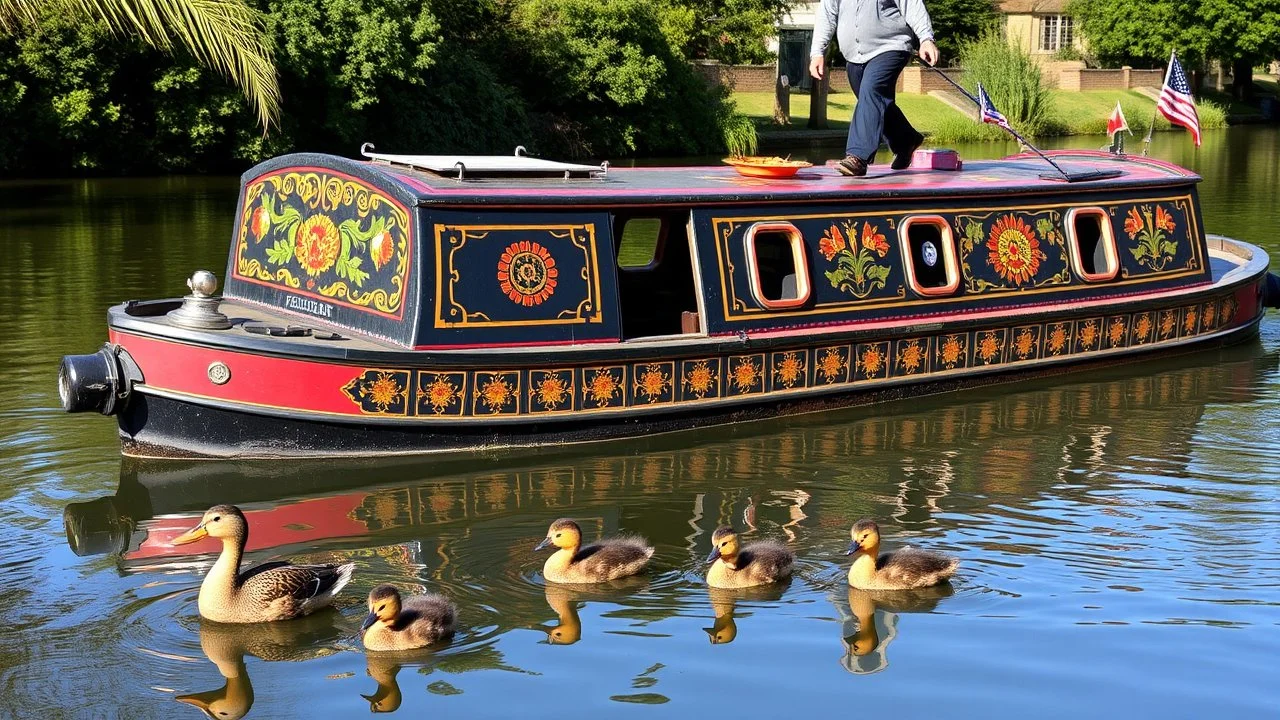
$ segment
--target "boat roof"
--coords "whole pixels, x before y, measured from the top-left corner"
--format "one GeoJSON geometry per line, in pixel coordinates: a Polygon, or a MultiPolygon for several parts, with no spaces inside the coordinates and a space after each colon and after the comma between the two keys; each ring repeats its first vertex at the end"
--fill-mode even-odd
{"type": "Polygon", "coordinates": [[[1071,175],[1099,172],[1113,176],[1067,183],[1046,161],[1028,152],[997,160],[965,161],[961,170],[912,169],[892,172],[887,165],[872,165],[864,179],[841,176],[832,164],[801,169],[794,177],[782,179],[745,178],[730,166],[656,167],[619,167],[579,165],[521,157],[373,155],[370,161],[358,161],[332,156],[290,155],[277,158],[247,173],[246,180],[278,165],[345,167],[398,186],[402,196],[420,206],[610,206],[687,204],[710,205],[750,203],[843,202],[889,198],[934,197],[949,198],[1085,192],[1198,183],[1199,176],[1172,163],[1135,156],[1118,156],[1098,151],[1054,151],[1047,154],[1071,175]],[[486,172],[458,172],[459,162],[469,169],[485,168],[486,172]]]}

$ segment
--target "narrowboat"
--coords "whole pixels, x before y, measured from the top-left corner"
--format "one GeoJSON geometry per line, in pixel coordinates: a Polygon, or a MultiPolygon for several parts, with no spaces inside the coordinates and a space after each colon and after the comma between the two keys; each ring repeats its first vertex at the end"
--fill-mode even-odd
{"type": "Polygon", "coordinates": [[[125,455],[173,457],[317,457],[462,452],[492,448],[554,445],[725,424],[883,400],[1235,342],[1254,336],[1266,306],[1276,303],[1265,250],[1207,232],[1202,226],[1195,173],[1158,160],[1076,151],[1050,153],[1060,176],[1034,155],[931,166],[849,180],[828,165],[781,178],[744,177],[730,167],[628,168],[561,163],[528,157],[388,155],[365,150],[363,159],[296,153],[265,161],[243,175],[222,292],[210,271],[194,272],[187,297],[124,302],[107,310],[108,342],[95,354],[64,357],[57,380],[64,410],[115,415],[125,455]]]}

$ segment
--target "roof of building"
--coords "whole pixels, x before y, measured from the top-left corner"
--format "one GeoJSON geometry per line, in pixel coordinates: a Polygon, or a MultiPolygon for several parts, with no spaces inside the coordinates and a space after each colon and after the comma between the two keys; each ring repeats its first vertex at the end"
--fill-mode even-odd
{"type": "Polygon", "coordinates": [[[1006,14],[1057,14],[1066,12],[1070,0],[1002,0],[999,4],[999,10],[1006,14]]]}

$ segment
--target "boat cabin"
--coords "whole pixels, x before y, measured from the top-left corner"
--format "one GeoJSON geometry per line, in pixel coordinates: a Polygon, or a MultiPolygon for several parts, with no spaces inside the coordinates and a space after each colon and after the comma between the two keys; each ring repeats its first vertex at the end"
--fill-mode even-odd
{"type": "Polygon", "coordinates": [[[1121,171],[1113,178],[1075,184],[1043,178],[1047,165],[1033,156],[964,164],[963,170],[911,170],[852,180],[818,167],[785,179],[744,178],[729,167],[625,168],[558,163],[525,157],[400,156],[368,153],[368,162],[306,153],[272,159],[245,173],[226,278],[225,298],[293,315],[403,349],[432,350],[667,341],[748,334],[754,337],[936,317],[1047,308],[1210,282],[1211,274],[1204,231],[1200,228],[1194,174],[1163,162],[1090,153],[1056,155],[1065,166],[1121,171]]]}

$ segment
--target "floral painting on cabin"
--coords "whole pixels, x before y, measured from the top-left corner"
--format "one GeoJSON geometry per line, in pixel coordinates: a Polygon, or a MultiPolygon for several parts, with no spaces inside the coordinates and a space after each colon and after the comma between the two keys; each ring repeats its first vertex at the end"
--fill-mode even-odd
{"type": "Polygon", "coordinates": [[[395,201],[355,179],[330,173],[286,171],[262,177],[246,186],[233,272],[233,278],[324,299],[331,303],[398,318],[402,312],[409,265],[411,233],[407,211],[395,201]]]}
{"type": "Polygon", "coordinates": [[[1159,204],[1131,207],[1125,217],[1124,224],[1124,231],[1132,241],[1136,241],[1136,246],[1128,249],[1138,263],[1154,271],[1164,270],[1174,258],[1178,251],[1176,225],[1172,213],[1159,204]]]}
{"type": "Polygon", "coordinates": [[[1065,240],[1061,227],[1061,214],[1056,211],[1033,213],[999,211],[983,215],[961,215],[956,217],[955,227],[960,233],[962,269],[966,290],[975,293],[1017,290],[1070,283],[1070,274],[1065,240]]]}
{"type": "Polygon", "coordinates": [[[860,299],[868,297],[873,291],[884,288],[890,273],[890,264],[885,260],[891,248],[879,225],[869,221],[859,223],[853,220],[839,224],[832,224],[823,234],[819,242],[819,252],[827,262],[835,262],[836,268],[823,273],[833,287],[860,299]]]}

